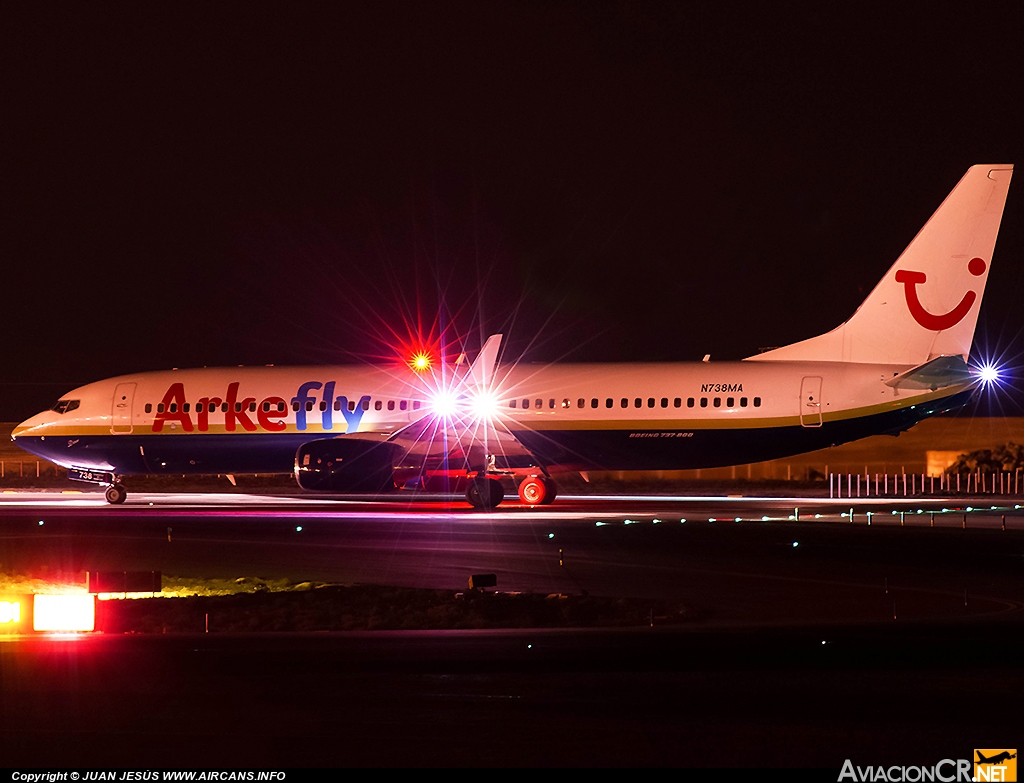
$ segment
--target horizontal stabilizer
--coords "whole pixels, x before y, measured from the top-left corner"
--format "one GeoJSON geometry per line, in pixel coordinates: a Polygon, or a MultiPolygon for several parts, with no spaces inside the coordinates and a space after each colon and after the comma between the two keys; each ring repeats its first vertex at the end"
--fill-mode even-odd
{"type": "Polygon", "coordinates": [[[973,378],[968,366],[960,355],[938,357],[906,372],[896,376],[886,382],[890,387],[920,390],[926,389],[935,390],[953,385],[969,383],[973,378]]]}

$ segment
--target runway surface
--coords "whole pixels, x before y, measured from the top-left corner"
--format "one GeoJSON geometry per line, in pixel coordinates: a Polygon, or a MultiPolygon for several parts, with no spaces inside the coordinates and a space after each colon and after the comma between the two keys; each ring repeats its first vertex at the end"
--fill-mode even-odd
{"type": "Polygon", "coordinates": [[[838,770],[845,757],[864,764],[919,763],[969,756],[974,745],[1015,747],[1024,725],[1013,695],[1024,685],[1016,663],[1024,651],[1024,513],[1013,504],[987,498],[857,502],[816,498],[568,497],[534,510],[511,503],[489,513],[473,512],[455,499],[423,497],[385,501],[283,496],[134,494],[125,506],[108,507],[98,494],[19,493],[0,494],[0,572],[80,588],[84,570],[151,570],[196,579],[244,577],[464,589],[470,573],[495,573],[501,590],[681,601],[693,610],[690,623],[615,631],[505,631],[231,636],[210,634],[0,642],[0,725],[9,764],[40,766],[59,764],[259,766],[446,765],[809,766],[838,770]]]}
{"type": "Polygon", "coordinates": [[[73,581],[85,570],[154,570],[180,577],[240,577],[464,589],[471,573],[495,573],[501,590],[679,600],[698,609],[703,625],[878,621],[896,614],[907,620],[962,619],[967,616],[1019,617],[1024,511],[1017,506],[962,499],[940,499],[918,504],[877,501],[851,503],[810,498],[680,497],[567,497],[538,509],[513,504],[482,514],[451,498],[419,497],[401,502],[311,497],[192,494],[135,495],[124,506],[108,507],[98,494],[6,493],[0,496],[0,563],[6,571],[73,581]]]}

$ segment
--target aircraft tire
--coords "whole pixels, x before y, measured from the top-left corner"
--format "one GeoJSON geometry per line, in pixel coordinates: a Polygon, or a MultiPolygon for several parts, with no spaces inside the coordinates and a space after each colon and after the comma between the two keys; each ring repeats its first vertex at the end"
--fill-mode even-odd
{"type": "Polygon", "coordinates": [[[504,498],[504,490],[499,479],[476,479],[471,481],[466,492],[467,501],[475,508],[481,510],[490,510],[498,506],[504,498]]]}
{"type": "Polygon", "coordinates": [[[550,477],[543,477],[548,490],[543,501],[542,500],[541,505],[549,505],[553,503],[557,494],[557,487],[554,481],[550,477]]]}
{"type": "Polygon", "coordinates": [[[109,504],[116,505],[124,503],[127,497],[127,492],[124,486],[120,484],[114,484],[109,486],[108,486],[105,492],[105,499],[109,504]]]}
{"type": "Polygon", "coordinates": [[[550,504],[554,500],[556,493],[556,488],[553,482],[545,476],[529,476],[520,483],[518,491],[520,499],[523,503],[531,506],[544,505],[550,504]]]}

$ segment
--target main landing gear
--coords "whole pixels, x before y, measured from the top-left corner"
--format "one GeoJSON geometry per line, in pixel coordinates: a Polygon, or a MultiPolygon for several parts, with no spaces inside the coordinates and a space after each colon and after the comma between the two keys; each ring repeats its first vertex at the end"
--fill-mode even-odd
{"type": "MultiPolygon", "coordinates": [[[[485,474],[480,474],[471,479],[466,491],[466,500],[477,510],[493,510],[505,499],[504,489],[499,479],[485,474]]],[[[518,489],[519,497],[522,503],[529,506],[548,505],[554,501],[557,489],[553,480],[544,475],[530,475],[521,482],[518,489]]]]}
{"type": "Polygon", "coordinates": [[[556,495],[556,485],[550,477],[543,475],[530,475],[520,483],[518,492],[521,502],[531,506],[551,504],[554,500],[556,495]]]}
{"type": "Polygon", "coordinates": [[[466,491],[466,497],[471,506],[479,510],[490,510],[498,506],[504,498],[504,489],[497,478],[489,477],[484,474],[471,479],[466,491]]]}

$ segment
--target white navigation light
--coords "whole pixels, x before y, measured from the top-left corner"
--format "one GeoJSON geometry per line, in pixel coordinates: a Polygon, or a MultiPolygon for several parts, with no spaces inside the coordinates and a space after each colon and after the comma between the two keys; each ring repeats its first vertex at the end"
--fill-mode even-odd
{"type": "Polygon", "coordinates": [[[982,383],[990,385],[997,383],[1000,379],[1000,371],[996,366],[989,364],[981,366],[977,372],[982,383]]]}

